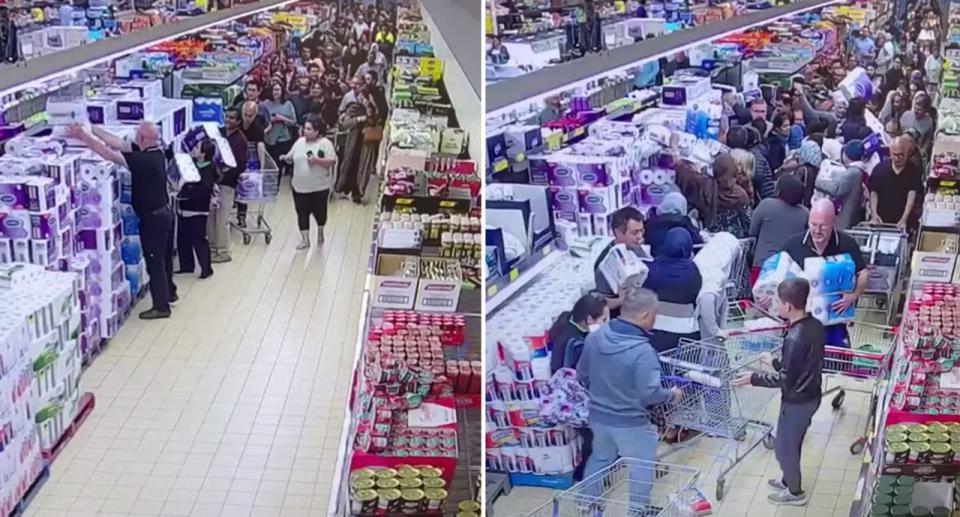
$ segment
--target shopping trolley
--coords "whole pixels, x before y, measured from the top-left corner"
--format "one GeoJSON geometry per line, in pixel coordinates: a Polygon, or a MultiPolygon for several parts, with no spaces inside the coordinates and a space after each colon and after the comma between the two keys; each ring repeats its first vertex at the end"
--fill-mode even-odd
{"type": "Polygon", "coordinates": [[[239,175],[236,189],[235,202],[249,205],[247,216],[255,215],[255,226],[239,225],[235,217],[231,219],[230,227],[241,232],[244,245],[250,244],[254,235],[262,234],[266,243],[270,243],[272,239],[272,229],[264,216],[264,208],[266,204],[275,203],[279,194],[280,176],[277,165],[267,152],[263,143],[251,143],[248,147],[248,153],[246,159],[248,166],[247,170],[239,175]],[[249,164],[256,164],[252,169],[249,164]]]}
{"type": "Polygon", "coordinates": [[[696,507],[703,499],[696,487],[700,472],[697,468],[632,458],[620,458],[610,466],[595,473],[527,514],[528,517],[582,517],[588,515],[614,517],[640,516],[645,517],[690,517],[698,514],[696,507]]]}
{"type": "Polygon", "coordinates": [[[773,447],[773,425],[760,420],[772,401],[778,394],[777,390],[748,386],[734,386],[733,381],[742,371],[764,371],[760,360],[763,354],[777,355],[782,347],[782,325],[752,330],[746,327],[731,329],[722,336],[700,341],[682,339],[677,348],[661,353],[662,382],[665,387],[681,389],[683,396],[680,401],[659,406],[655,411],[666,425],[704,433],[699,438],[674,448],[661,456],[666,457],[680,449],[688,448],[705,436],[731,440],[727,447],[723,447],[715,454],[720,470],[717,477],[716,496],[721,500],[725,492],[726,475],[760,444],[768,448],[773,447]]]}
{"type": "MultiPolygon", "coordinates": [[[[893,343],[897,328],[861,322],[856,322],[849,325],[852,348],[832,347],[825,347],[823,363],[824,384],[823,397],[836,393],[830,404],[837,411],[843,404],[847,391],[871,395],[871,414],[875,409],[881,395],[878,391],[880,380],[884,378],[892,362],[893,343]],[[837,382],[835,386],[829,387],[831,378],[854,380],[854,387],[837,382]]],[[[864,435],[858,438],[850,447],[850,453],[855,454],[861,453],[866,442],[866,429],[864,435]]]]}
{"type": "Polygon", "coordinates": [[[740,291],[749,285],[749,278],[750,262],[755,244],[755,237],[739,239],[738,249],[730,270],[731,274],[725,285],[725,289],[728,300],[732,302],[744,298],[750,293],[740,291]]]}
{"type": "Polygon", "coordinates": [[[856,241],[861,250],[869,275],[866,289],[857,306],[858,311],[878,313],[883,315],[885,324],[891,324],[898,302],[897,295],[903,290],[899,288],[907,266],[909,249],[908,234],[896,225],[871,223],[863,223],[845,232],[856,241]]]}

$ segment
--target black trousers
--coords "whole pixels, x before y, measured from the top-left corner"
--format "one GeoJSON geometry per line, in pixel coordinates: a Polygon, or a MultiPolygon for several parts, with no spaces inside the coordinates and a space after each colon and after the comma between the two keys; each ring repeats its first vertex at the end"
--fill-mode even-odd
{"type": "Polygon", "coordinates": [[[288,163],[280,159],[281,156],[289,152],[293,144],[293,140],[289,140],[266,145],[267,152],[278,166],[281,176],[292,173],[292,168],[288,163]]]}
{"type": "Polygon", "coordinates": [[[576,429],[582,439],[581,462],[576,468],[573,475],[575,481],[582,481],[587,461],[592,453],[593,432],[590,428],[585,427],[576,429]]]}
{"type": "Polygon", "coordinates": [[[312,214],[319,227],[325,226],[327,219],[327,211],[329,194],[329,190],[316,191],[318,192],[300,193],[293,191],[293,199],[300,231],[309,231],[309,219],[312,214]]]}
{"type": "Polygon", "coordinates": [[[173,281],[173,211],[167,206],[143,215],[140,219],[140,239],[147,271],[150,278],[149,286],[154,310],[169,311],[170,298],[176,294],[176,287],[173,281]]]}
{"type": "Polygon", "coordinates": [[[210,250],[206,231],[208,215],[197,215],[186,217],[180,215],[178,219],[178,252],[180,271],[187,272],[193,272],[195,268],[194,254],[199,264],[201,275],[211,271],[210,250]]]}

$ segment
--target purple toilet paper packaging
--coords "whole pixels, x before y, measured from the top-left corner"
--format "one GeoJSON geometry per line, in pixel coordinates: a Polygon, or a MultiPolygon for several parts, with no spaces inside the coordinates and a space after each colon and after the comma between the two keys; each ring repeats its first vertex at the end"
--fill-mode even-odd
{"type": "Polygon", "coordinates": [[[577,189],[579,210],[583,213],[605,213],[613,211],[617,209],[620,192],[619,186],[612,186],[608,187],[584,188],[577,189]]]}
{"type": "Polygon", "coordinates": [[[549,185],[561,187],[574,187],[578,186],[578,176],[575,164],[571,164],[558,162],[545,162],[545,169],[549,185]]]}
{"type": "Polygon", "coordinates": [[[30,213],[26,211],[16,210],[17,211],[0,212],[0,234],[10,239],[27,239],[30,237],[31,225],[30,213]]]}
{"type": "Polygon", "coordinates": [[[604,163],[582,163],[577,166],[578,176],[578,185],[585,187],[605,187],[613,185],[618,181],[614,168],[608,164],[604,163]]]}
{"type": "Polygon", "coordinates": [[[29,177],[24,179],[24,185],[29,201],[29,210],[39,212],[47,211],[53,208],[56,204],[56,197],[55,182],[51,178],[37,177],[29,177]]]}
{"type": "Polygon", "coordinates": [[[36,239],[54,239],[60,235],[61,228],[58,210],[54,209],[46,212],[34,213],[30,213],[31,225],[31,238],[36,239]]]}
{"type": "Polygon", "coordinates": [[[29,206],[29,199],[23,184],[22,178],[0,177],[0,209],[7,210],[26,210],[29,206]]]}
{"type": "Polygon", "coordinates": [[[578,191],[574,188],[558,187],[548,187],[548,193],[551,209],[558,212],[575,212],[579,211],[578,191]]]}

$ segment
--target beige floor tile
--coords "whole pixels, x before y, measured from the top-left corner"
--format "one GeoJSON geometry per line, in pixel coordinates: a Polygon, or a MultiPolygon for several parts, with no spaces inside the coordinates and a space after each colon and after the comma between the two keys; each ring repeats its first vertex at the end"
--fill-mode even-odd
{"type": "MultiPolygon", "coordinates": [[[[232,236],[233,262],[215,266],[215,276],[206,281],[177,276],[181,297],[170,320],[144,323],[132,317],[85,372],[81,386],[97,395],[97,407],[52,468],[51,477],[27,511],[26,517],[77,517],[100,514],[188,517],[308,516],[328,499],[329,484],[315,484],[321,475],[328,478],[337,458],[329,449],[338,446],[369,252],[374,207],[336,201],[331,205],[324,247],[304,253],[293,250],[299,237],[287,180],[277,203],[264,208],[274,231],[273,242],[266,247],[261,236],[245,247],[237,233],[232,236]]],[[[140,303],[135,312],[145,309],[150,300],[140,303]]]]}

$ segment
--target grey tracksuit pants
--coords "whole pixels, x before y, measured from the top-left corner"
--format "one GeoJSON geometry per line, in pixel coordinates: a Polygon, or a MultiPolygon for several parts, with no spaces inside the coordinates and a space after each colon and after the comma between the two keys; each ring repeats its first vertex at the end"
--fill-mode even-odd
{"type": "Polygon", "coordinates": [[[805,435],[820,404],[820,398],[802,403],[781,402],[781,408],[777,424],[775,444],[775,454],[783,474],[782,480],[792,494],[798,494],[802,493],[801,482],[801,469],[800,464],[802,445],[805,435]]]}

